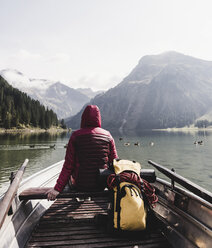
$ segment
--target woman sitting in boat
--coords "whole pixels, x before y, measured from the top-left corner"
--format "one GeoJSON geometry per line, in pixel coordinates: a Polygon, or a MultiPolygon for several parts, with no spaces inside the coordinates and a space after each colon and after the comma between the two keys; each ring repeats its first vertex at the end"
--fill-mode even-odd
{"type": "Polygon", "coordinates": [[[101,116],[99,108],[95,105],[88,105],[85,109],[82,115],[81,120],[81,128],[73,132],[70,138],[66,152],[65,161],[62,169],[55,185],[54,188],[47,192],[47,200],[55,200],[56,196],[61,192],[67,184],[71,185],[71,188],[75,187],[74,188],[79,191],[95,191],[99,190],[98,179],[99,173],[99,169],[108,168],[109,164],[112,163],[113,159],[118,158],[114,140],[110,133],[106,130],[101,127],[101,116]]]}

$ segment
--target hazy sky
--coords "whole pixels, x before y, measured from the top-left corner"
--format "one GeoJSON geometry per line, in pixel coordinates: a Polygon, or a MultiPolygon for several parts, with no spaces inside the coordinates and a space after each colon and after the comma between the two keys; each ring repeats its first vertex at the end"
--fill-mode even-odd
{"type": "Polygon", "coordinates": [[[90,87],[94,89],[107,89],[116,85],[135,67],[142,56],[150,54],[156,54],[172,50],[196,57],[212,61],[212,0],[206,0],[79,0],[0,0],[0,69],[10,68],[19,70],[30,78],[41,78],[58,80],[72,87],[90,87]]]}

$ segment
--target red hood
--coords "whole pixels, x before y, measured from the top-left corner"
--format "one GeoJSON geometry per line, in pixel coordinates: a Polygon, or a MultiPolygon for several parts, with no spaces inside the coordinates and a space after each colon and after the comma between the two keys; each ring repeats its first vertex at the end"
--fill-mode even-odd
{"type": "Polygon", "coordinates": [[[101,127],[101,116],[99,108],[95,105],[88,105],[85,109],[82,115],[81,120],[81,128],[90,127],[101,127]]]}

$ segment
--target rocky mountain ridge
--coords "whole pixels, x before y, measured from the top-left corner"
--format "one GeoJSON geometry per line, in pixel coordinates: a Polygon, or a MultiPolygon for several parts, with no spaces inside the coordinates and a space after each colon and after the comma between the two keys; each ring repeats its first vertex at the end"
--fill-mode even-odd
{"type": "MultiPolygon", "coordinates": [[[[120,84],[101,95],[95,97],[90,103],[98,105],[101,111],[103,127],[110,129],[119,129],[120,131],[132,129],[138,131],[144,129],[155,129],[190,126],[195,123],[196,120],[212,110],[212,62],[199,59],[176,52],[169,52],[151,56],[143,56],[136,67],[132,71],[120,84]]],[[[75,129],[79,126],[81,112],[72,118],[68,125],[75,129]]]]}

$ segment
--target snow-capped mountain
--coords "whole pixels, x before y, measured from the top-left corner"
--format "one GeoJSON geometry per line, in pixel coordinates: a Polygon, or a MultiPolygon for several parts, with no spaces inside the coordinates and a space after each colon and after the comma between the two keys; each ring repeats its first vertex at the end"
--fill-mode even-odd
{"type": "Polygon", "coordinates": [[[35,88],[38,90],[45,90],[50,86],[56,82],[48,80],[42,79],[30,79],[22,73],[16,70],[9,69],[5,69],[5,70],[0,71],[0,75],[10,84],[14,87],[19,89],[22,90],[26,89],[35,88]]]}
{"type": "Polygon", "coordinates": [[[60,119],[69,117],[76,114],[90,99],[87,95],[65,85],[60,82],[52,81],[44,79],[31,79],[26,76],[22,73],[16,70],[7,69],[0,71],[0,75],[11,85],[16,88],[26,93],[31,97],[36,100],[38,100],[45,106],[52,109],[56,113],[60,119]]]}

